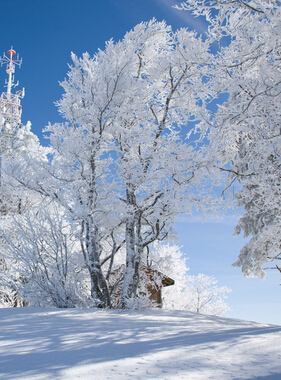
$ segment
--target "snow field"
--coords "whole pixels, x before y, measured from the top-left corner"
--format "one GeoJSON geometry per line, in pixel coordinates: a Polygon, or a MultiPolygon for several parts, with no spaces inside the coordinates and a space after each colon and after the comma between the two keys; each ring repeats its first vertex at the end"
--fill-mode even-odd
{"type": "Polygon", "coordinates": [[[12,308],[0,310],[0,380],[48,380],[79,379],[88,380],[99,379],[125,380],[129,379],[194,380],[211,379],[215,380],[242,379],[277,380],[281,379],[281,326],[268,325],[251,322],[208,316],[182,311],[154,310],[121,312],[116,310],[100,311],[89,309],[12,308]]]}

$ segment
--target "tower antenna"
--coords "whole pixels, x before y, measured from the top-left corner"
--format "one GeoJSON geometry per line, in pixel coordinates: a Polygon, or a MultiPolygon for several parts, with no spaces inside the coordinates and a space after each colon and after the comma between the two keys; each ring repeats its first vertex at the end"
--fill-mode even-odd
{"type": "Polygon", "coordinates": [[[12,94],[12,88],[17,86],[18,82],[14,84],[14,77],[15,69],[16,65],[21,66],[22,61],[16,53],[12,47],[8,52],[8,56],[6,56],[4,52],[2,59],[0,56],[1,67],[3,64],[7,64],[6,71],[8,75],[8,81],[6,81],[7,92],[2,92],[0,99],[0,127],[4,128],[5,127],[15,132],[18,127],[21,123],[21,116],[22,110],[20,102],[20,99],[24,97],[24,87],[21,91],[17,91],[16,94],[12,94]]]}
{"type": "Polygon", "coordinates": [[[2,165],[3,153],[9,149],[12,145],[13,140],[18,129],[21,124],[21,119],[22,109],[20,101],[24,96],[24,87],[21,91],[17,91],[15,95],[12,92],[12,88],[18,85],[18,82],[14,84],[14,78],[15,68],[17,64],[20,68],[22,61],[17,54],[17,57],[15,51],[12,47],[8,52],[8,56],[4,54],[0,59],[1,67],[3,64],[7,64],[6,71],[8,75],[8,81],[6,81],[7,92],[2,92],[0,99],[0,184],[1,186],[2,169],[2,165]]]}

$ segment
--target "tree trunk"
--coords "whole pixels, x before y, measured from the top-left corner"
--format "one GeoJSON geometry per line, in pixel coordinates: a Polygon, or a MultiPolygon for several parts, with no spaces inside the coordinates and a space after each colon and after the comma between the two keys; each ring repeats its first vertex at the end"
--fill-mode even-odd
{"type": "Polygon", "coordinates": [[[135,195],[134,190],[127,186],[126,194],[127,198],[127,205],[126,234],[126,266],[123,283],[120,305],[121,308],[128,308],[128,300],[132,299],[136,297],[137,290],[139,282],[139,271],[141,256],[142,247],[141,240],[141,214],[137,207],[136,199],[135,195]]]}
{"type": "Polygon", "coordinates": [[[94,224],[90,215],[86,222],[86,253],[84,249],[84,256],[87,267],[89,271],[91,282],[91,297],[95,300],[96,306],[101,308],[104,307],[108,308],[111,304],[110,299],[110,295],[107,284],[106,280],[102,272],[100,260],[101,249],[98,241],[97,232],[97,228],[94,224]]]}
{"type": "Polygon", "coordinates": [[[86,241],[88,264],[91,280],[91,295],[98,307],[105,307],[107,308],[111,306],[110,299],[110,295],[106,280],[102,272],[100,259],[102,248],[99,242],[99,231],[97,226],[93,219],[93,212],[96,207],[95,202],[97,194],[96,193],[96,158],[95,154],[97,146],[96,145],[96,141],[92,140],[92,150],[90,162],[90,169],[91,173],[90,177],[88,199],[87,205],[88,209],[88,213],[86,224],[86,241]]]}

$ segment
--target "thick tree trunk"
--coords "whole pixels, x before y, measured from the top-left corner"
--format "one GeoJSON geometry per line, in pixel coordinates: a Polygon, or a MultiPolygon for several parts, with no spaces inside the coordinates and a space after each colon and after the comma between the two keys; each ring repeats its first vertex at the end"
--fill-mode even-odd
{"type": "Polygon", "coordinates": [[[93,150],[91,154],[90,165],[90,173],[89,190],[87,204],[88,211],[89,213],[86,220],[86,242],[88,266],[91,280],[91,295],[98,307],[105,307],[107,308],[111,306],[110,299],[110,295],[105,277],[102,272],[100,258],[102,249],[99,242],[99,234],[98,227],[93,219],[93,213],[96,208],[96,176],[96,159],[95,155],[96,147],[96,143],[94,140],[92,143],[93,150]]]}
{"type": "Polygon", "coordinates": [[[107,285],[106,280],[105,280],[102,272],[101,269],[97,263],[93,263],[90,268],[89,273],[90,271],[91,283],[91,297],[93,298],[95,302],[97,307],[101,308],[106,307],[104,308],[108,308],[111,306],[110,299],[110,294],[107,285]]]}
{"type": "Polygon", "coordinates": [[[128,308],[128,301],[136,297],[137,290],[139,282],[139,271],[141,256],[141,251],[142,249],[140,232],[141,228],[141,217],[140,213],[137,209],[136,197],[133,190],[127,187],[126,196],[127,194],[127,207],[128,207],[126,223],[126,266],[123,283],[120,305],[121,308],[128,308]]]}
{"type": "Polygon", "coordinates": [[[84,251],[84,256],[87,267],[89,271],[91,282],[91,297],[95,300],[96,306],[101,308],[104,307],[108,308],[111,305],[110,300],[110,295],[107,284],[106,280],[102,272],[100,260],[100,247],[98,241],[97,232],[97,228],[94,224],[90,215],[85,223],[86,233],[86,252],[84,251]]]}

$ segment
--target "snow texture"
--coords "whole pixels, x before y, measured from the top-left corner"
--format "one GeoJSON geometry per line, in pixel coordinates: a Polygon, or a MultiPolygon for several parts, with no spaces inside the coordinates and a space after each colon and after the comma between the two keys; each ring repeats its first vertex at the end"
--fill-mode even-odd
{"type": "Polygon", "coordinates": [[[145,311],[110,311],[87,309],[57,309],[28,307],[0,309],[0,379],[12,380],[109,379],[119,380],[136,379],[159,379],[163,380],[182,379],[195,380],[212,379],[216,380],[239,379],[277,380],[281,378],[280,350],[281,344],[281,326],[277,326],[224,318],[207,316],[184,311],[153,310],[145,311]]]}

